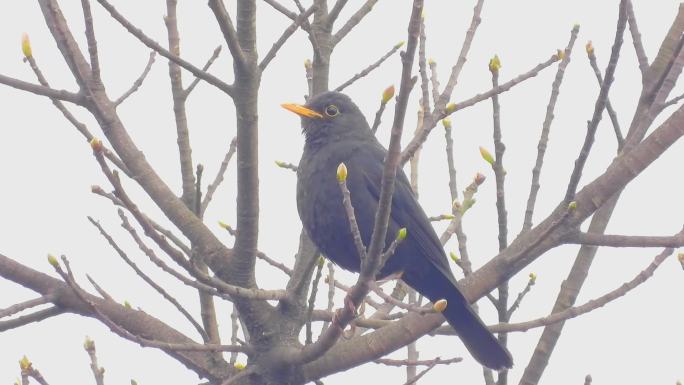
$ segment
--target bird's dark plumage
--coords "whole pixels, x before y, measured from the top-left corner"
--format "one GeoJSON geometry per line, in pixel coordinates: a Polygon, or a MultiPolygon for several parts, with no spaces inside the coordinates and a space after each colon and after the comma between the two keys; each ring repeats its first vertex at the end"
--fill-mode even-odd
{"type": "MultiPolygon", "coordinates": [[[[302,116],[302,126],[306,142],[298,170],[297,203],[299,214],[307,233],[323,254],[345,269],[358,272],[360,268],[360,260],[353,241],[349,223],[342,201],[342,196],[336,177],[337,166],[344,162],[348,170],[347,183],[360,232],[365,245],[369,245],[379,198],[384,159],[387,152],[376,139],[362,113],[346,95],[334,92],[327,92],[312,98],[306,106],[283,105],[302,116]]],[[[398,170],[393,196],[388,234],[396,234],[400,228],[406,227],[408,235],[381,269],[378,279],[398,272],[406,283],[432,301],[446,299],[448,304],[443,314],[477,361],[493,370],[512,367],[512,359],[509,353],[488,330],[461,293],[451,272],[442,246],[427,217],[418,203],[402,170],[398,170]]],[[[389,235],[387,245],[392,242],[393,236],[389,235]]]]}

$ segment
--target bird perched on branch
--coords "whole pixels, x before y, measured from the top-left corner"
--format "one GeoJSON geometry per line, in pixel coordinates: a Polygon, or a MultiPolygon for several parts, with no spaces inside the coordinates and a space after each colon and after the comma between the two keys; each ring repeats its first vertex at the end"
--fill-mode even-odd
{"type": "MultiPolygon", "coordinates": [[[[343,204],[343,196],[336,175],[337,166],[343,162],[347,168],[347,183],[359,230],[364,246],[370,243],[379,200],[384,162],[387,152],[372,133],[365,117],[348,96],[335,92],[327,92],[314,97],[305,105],[283,104],[283,107],[301,116],[305,145],[303,155],[298,167],[297,204],[300,217],[306,232],[322,253],[344,269],[359,272],[361,266],[359,253],[355,246],[349,220],[343,204]]],[[[446,298],[447,305],[442,314],[457,333],[475,359],[484,366],[498,370],[512,367],[512,356],[489,331],[459,290],[440,242],[426,215],[420,206],[403,171],[398,169],[392,200],[388,234],[396,234],[402,228],[406,228],[407,235],[379,271],[378,279],[390,276],[399,276],[410,286],[434,302],[446,298]]],[[[394,237],[388,235],[386,247],[390,245],[394,237]]]]}

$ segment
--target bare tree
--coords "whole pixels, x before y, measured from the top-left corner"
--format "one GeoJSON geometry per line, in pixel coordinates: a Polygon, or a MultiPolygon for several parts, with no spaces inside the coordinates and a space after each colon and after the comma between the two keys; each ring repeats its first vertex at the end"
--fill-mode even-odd
{"type": "MultiPolygon", "coordinates": [[[[88,218],[106,242],[136,274],[183,315],[198,335],[192,336],[138,308],[119,302],[90,276],[91,290],[78,281],[66,256],[48,256],[55,273],[48,276],[21,262],[21,257],[0,255],[0,276],[37,293],[37,298],[0,309],[0,332],[68,313],[94,318],[119,336],[142,346],[160,349],[211,384],[286,384],[321,383],[321,378],[368,363],[406,367],[406,384],[416,383],[435,366],[461,363],[462,357],[420,359],[415,341],[426,335],[454,335],[440,313],[445,304],[425,304],[422,298],[398,281],[389,295],[373,280],[384,258],[401,239],[400,234],[388,251],[383,248],[390,212],[390,198],[397,168],[410,163],[412,187],[418,195],[420,150],[428,137],[440,123],[445,130],[451,212],[431,219],[449,222],[441,237],[443,245],[455,236],[459,252],[452,254],[454,266],[462,271],[461,290],[472,303],[484,297],[495,307],[499,322],[490,327],[505,345],[509,333],[540,327],[545,329],[519,383],[538,384],[566,320],[592,311],[625,294],[651,277],[660,264],[684,243],[684,232],[658,236],[605,234],[606,227],[625,187],[684,134],[684,110],[680,107],[655,128],[654,123],[666,107],[676,105],[683,97],[670,95],[684,65],[684,10],[681,6],[653,61],[646,58],[631,1],[621,0],[613,45],[606,70],[599,69],[592,44],[586,44],[586,53],[599,85],[599,93],[562,200],[546,218],[533,222],[547,144],[560,89],[574,49],[580,26],[572,27],[567,45],[517,76],[500,81],[501,62],[495,55],[489,63],[492,88],[456,103],[451,101],[480,23],[484,0],[477,0],[461,49],[443,87],[438,80],[437,63],[427,58],[427,35],[422,14],[423,0],[412,1],[405,43],[394,45],[345,83],[331,88],[330,75],[334,49],[371,11],[377,0],[359,2],[316,0],[307,5],[295,0],[293,6],[274,0],[262,0],[291,23],[266,52],[257,52],[257,0],[238,0],[230,10],[221,0],[207,1],[223,41],[202,66],[181,55],[176,0],[166,0],[167,43],[156,42],[107,0],[81,0],[87,47],[82,50],[57,0],[38,0],[42,15],[77,86],[77,91],[55,90],[45,75],[26,35],[21,43],[25,61],[35,74],[35,82],[0,75],[0,84],[47,98],[91,145],[94,160],[109,183],[107,187],[93,186],[92,191],[115,207],[123,228],[140,250],[129,250],[97,219],[88,218]],[[368,259],[357,280],[351,285],[335,279],[335,267],[324,259],[302,230],[294,266],[287,266],[279,257],[266,255],[256,247],[259,234],[259,96],[262,76],[292,34],[303,29],[311,42],[312,58],[304,64],[309,97],[328,90],[341,90],[365,77],[401,49],[401,75],[397,86],[384,90],[372,127],[375,132],[388,110],[394,109],[376,230],[369,246],[356,245],[368,259]],[[460,194],[456,183],[451,114],[488,100],[492,102],[493,154],[484,145],[480,152],[495,174],[499,253],[479,269],[472,268],[463,221],[486,177],[479,173],[460,194]],[[541,132],[522,230],[510,233],[507,210],[514,202],[506,201],[505,143],[499,95],[555,66],[556,70],[541,132]],[[168,62],[182,184],[175,192],[144,156],[117,108],[140,88],[160,55],[168,62]],[[217,173],[207,183],[202,165],[193,160],[186,106],[190,95],[201,81],[227,95],[236,110],[235,139],[226,142],[226,153],[217,173]],[[551,249],[568,244],[582,245],[550,315],[514,324],[510,319],[537,280],[531,273],[523,290],[514,296],[509,293],[508,281],[551,249]],[[101,7],[129,34],[150,49],[149,59],[139,78],[121,96],[111,97],[101,76],[97,32],[92,7],[101,7]],[[581,305],[574,305],[596,251],[600,247],[660,248],[651,263],[633,279],[599,297],[581,305]],[[609,96],[628,27],[642,77],[642,91],[627,131],[621,130],[609,96]],[[233,157],[237,165],[236,223],[221,225],[234,240],[230,246],[211,231],[203,219],[233,157]],[[581,178],[605,109],[609,113],[619,151],[605,172],[581,186],[581,178]],[[201,309],[197,315],[139,265],[137,252],[180,283],[196,290],[201,309]],[[288,276],[286,287],[269,291],[260,287],[255,265],[264,261],[288,276]],[[412,91],[419,94],[416,128],[401,148],[402,133],[412,91]],[[167,218],[157,218],[143,211],[129,190],[137,184],[167,218]],[[232,70],[210,70],[225,44],[232,60],[232,70]],[[97,131],[90,128],[71,111],[75,106],[86,110],[97,123],[97,131]],[[334,309],[337,293],[345,295],[344,303],[363,303],[358,312],[349,305],[334,309]],[[407,346],[407,359],[390,359],[385,356],[407,346]],[[232,335],[221,335],[218,323],[230,319],[232,335]],[[233,304],[230,314],[218,310],[217,302],[233,304]],[[357,7],[345,21],[341,16],[346,7],[357,7]],[[183,82],[184,71],[194,76],[189,84],[183,82]],[[246,366],[238,363],[238,356],[247,356],[246,366]],[[588,220],[587,232],[579,229],[588,220]],[[317,298],[325,291],[327,301],[317,298]]],[[[48,383],[27,357],[20,361],[20,383],[48,383]]],[[[104,371],[98,362],[94,342],[87,338],[84,347],[90,357],[95,383],[104,384],[104,371]]],[[[496,373],[483,369],[485,384],[508,384],[507,371],[496,373]]],[[[296,170],[296,164],[278,162],[279,167],[296,170]]]]}

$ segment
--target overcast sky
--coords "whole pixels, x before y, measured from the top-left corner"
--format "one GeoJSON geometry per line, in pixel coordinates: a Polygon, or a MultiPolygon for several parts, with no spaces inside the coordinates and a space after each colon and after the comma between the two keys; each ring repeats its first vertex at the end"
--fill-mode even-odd
{"type": "MultiPolygon", "coordinates": [[[[89,192],[94,183],[109,189],[85,141],[46,99],[0,85],[0,176],[3,188],[0,203],[0,251],[28,266],[54,275],[46,260],[46,253],[67,254],[80,280],[88,272],[119,301],[125,300],[194,337],[193,328],[120,261],[86,220],[87,214],[99,219],[149,272],[155,272],[119,226],[118,215],[108,202],[89,192]]],[[[583,47],[592,39],[601,69],[605,68],[614,35],[618,1],[516,1],[486,0],[480,28],[452,99],[457,102],[492,87],[486,62],[497,53],[503,64],[500,77],[503,82],[543,62],[558,49],[566,46],[573,24],[581,27],[556,110],[534,223],[543,219],[562,198],[599,90],[583,47]]],[[[596,384],[673,384],[684,375],[682,360],[684,275],[673,257],[646,284],[607,306],[567,323],[541,383],[579,385],[590,372],[596,384]]],[[[0,334],[0,383],[9,384],[19,375],[17,361],[26,353],[52,384],[93,383],[82,341],[87,334],[95,339],[108,384],[123,384],[134,378],[140,383],[198,384],[198,377],[156,349],[144,349],[112,335],[96,320],[63,314],[44,322],[0,334]]],[[[279,107],[281,102],[301,102],[306,91],[303,62],[312,55],[309,41],[298,31],[265,71],[260,92],[260,150],[261,222],[259,248],[275,259],[292,266],[301,227],[295,207],[295,174],[275,167],[274,160],[298,163],[302,145],[298,118],[279,107]]],[[[500,97],[503,137],[507,147],[505,158],[509,240],[520,230],[539,136],[556,65],[500,97]]],[[[497,239],[494,180],[491,168],[479,158],[478,146],[492,147],[491,102],[484,102],[452,116],[459,189],[465,187],[477,171],[488,176],[464,222],[470,254],[476,268],[497,254],[497,239]]],[[[625,190],[608,229],[609,233],[671,235],[681,228],[684,210],[681,169],[683,145],[678,142],[625,190]]],[[[150,163],[177,192],[180,182],[167,62],[159,57],[143,87],[119,108],[122,120],[150,163]]],[[[55,88],[78,90],[45,25],[37,2],[11,0],[0,16],[0,73],[34,82],[30,68],[21,61],[20,38],[23,31],[30,34],[35,58],[55,88]]],[[[382,0],[361,25],[340,44],[332,58],[331,88],[342,83],[406,37],[410,0],[382,0]]],[[[205,175],[213,177],[235,131],[234,111],[230,98],[202,82],[189,98],[188,113],[195,162],[205,165],[205,175]]],[[[93,4],[101,66],[108,94],[115,98],[130,87],[147,62],[149,51],[117,25],[98,4],[93,4]]],[[[472,14],[473,1],[426,3],[428,54],[437,62],[442,85],[455,61],[472,14]]],[[[512,297],[526,284],[529,271],[538,273],[537,283],[514,317],[515,322],[547,315],[576,254],[577,247],[561,247],[545,254],[511,281],[512,297]]],[[[634,278],[660,250],[605,249],[599,251],[578,303],[595,298],[634,278]]],[[[422,151],[419,198],[428,215],[444,214],[450,210],[443,130],[437,127],[422,151]]],[[[182,56],[200,66],[223,39],[204,1],[179,4],[182,56]]],[[[422,358],[465,356],[464,363],[434,369],[420,383],[481,383],[481,371],[455,337],[424,338],[418,346],[422,358]]],[[[628,32],[610,96],[624,131],[628,127],[642,83],[628,32]]],[[[652,59],[678,8],[676,0],[633,0],[648,58],[652,59]]],[[[399,81],[400,61],[395,55],[382,68],[345,90],[371,120],[384,88],[399,81]]],[[[120,11],[157,41],[166,42],[164,1],[115,1],[120,11]]],[[[235,224],[235,172],[234,161],[206,216],[207,223],[230,245],[233,241],[214,224],[219,220],[235,224]]],[[[604,117],[581,184],[602,173],[617,152],[611,121],[604,117]]],[[[381,373],[386,383],[401,384],[406,379],[404,370],[370,364],[324,380],[327,385],[376,380],[381,373]]],[[[259,48],[262,56],[290,22],[259,1],[259,48]]],[[[517,384],[542,329],[510,335],[510,348],[516,363],[509,380],[517,384]]],[[[64,12],[81,46],[85,48],[80,1],[61,1],[64,12]]],[[[0,280],[0,309],[35,296],[32,292],[0,280]]],[[[163,275],[153,274],[195,313],[198,309],[196,294],[163,275]]],[[[265,288],[283,288],[286,276],[260,264],[257,281],[265,288]]],[[[230,82],[233,68],[226,48],[210,72],[230,82]]],[[[150,216],[164,218],[137,187],[127,180],[126,185],[150,216]]],[[[219,306],[223,336],[229,336],[229,306],[219,306]]],[[[77,108],[73,109],[98,136],[103,136],[92,118],[77,108]]],[[[483,318],[489,323],[497,323],[491,305],[482,301],[483,318]]],[[[377,135],[388,143],[390,108],[377,135]]],[[[350,1],[340,19],[346,20],[362,1],[350,1]]],[[[406,134],[415,128],[414,107],[407,116],[406,134]]],[[[338,272],[338,277],[352,283],[353,276],[338,272]]],[[[185,85],[193,78],[184,73],[185,85]]],[[[446,250],[456,250],[452,240],[446,250]]],[[[440,232],[445,224],[434,225],[440,232]]]]}

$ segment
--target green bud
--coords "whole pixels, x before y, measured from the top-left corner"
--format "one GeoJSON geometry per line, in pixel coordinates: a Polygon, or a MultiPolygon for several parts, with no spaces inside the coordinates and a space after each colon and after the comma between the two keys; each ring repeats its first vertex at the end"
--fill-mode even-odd
{"type": "Polygon", "coordinates": [[[51,265],[56,268],[57,266],[58,268],[59,264],[58,260],[54,255],[50,254],[48,254],[48,261],[50,264],[51,265]]]}
{"type": "Polygon", "coordinates": [[[346,181],[348,173],[347,167],[344,163],[340,163],[338,166],[337,171],[337,178],[339,182],[343,182],[346,181]]]}
{"type": "Polygon", "coordinates": [[[480,153],[482,158],[491,165],[493,165],[495,161],[492,155],[488,150],[481,146],[479,148],[480,153]]]}
{"type": "Polygon", "coordinates": [[[23,371],[29,370],[31,368],[32,364],[25,354],[19,362],[20,369],[23,371]]]}
{"type": "Polygon", "coordinates": [[[25,57],[27,58],[32,57],[32,50],[28,34],[27,33],[23,33],[22,35],[21,44],[22,51],[25,57]]]}
{"type": "Polygon", "coordinates": [[[453,127],[452,126],[451,119],[447,118],[443,118],[445,119],[442,119],[442,123],[445,129],[449,129],[453,127]]]}
{"type": "Polygon", "coordinates": [[[494,73],[495,72],[499,72],[500,69],[502,65],[498,55],[496,55],[492,58],[491,58],[488,65],[490,72],[494,73]]]}
{"type": "Polygon", "coordinates": [[[456,253],[452,252],[449,253],[451,259],[456,263],[458,264],[460,261],[460,259],[456,253]]]}
{"type": "Polygon", "coordinates": [[[532,271],[529,275],[529,279],[530,283],[534,284],[535,283],[537,278],[537,274],[533,272],[532,271]]]}
{"type": "Polygon", "coordinates": [[[407,230],[406,228],[402,228],[398,231],[396,239],[399,241],[403,241],[406,238],[407,234],[407,230]]]}
{"type": "Polygon", "coordinates": [[[386,104],[393,97],[395,93],[395,89],[394,85],[391,85],[383,91],[382,96],[381,103],[386,104]]]}

